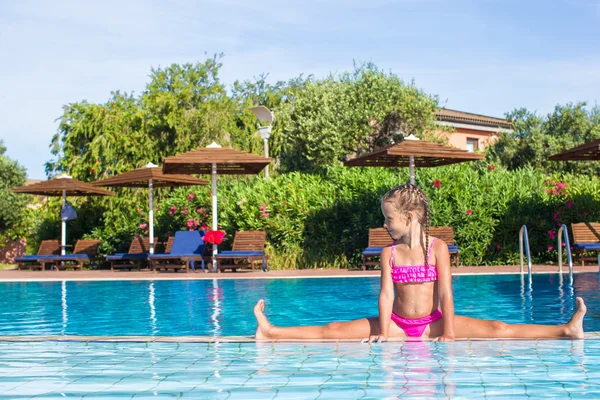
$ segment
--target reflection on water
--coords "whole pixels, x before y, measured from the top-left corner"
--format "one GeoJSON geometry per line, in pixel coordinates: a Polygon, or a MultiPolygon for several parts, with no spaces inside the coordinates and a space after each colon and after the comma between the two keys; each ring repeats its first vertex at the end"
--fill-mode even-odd
{"type": "MultiPolygon", "coordinates": [[[[266,313],[274,324],[283,326],[296,325],[317,325],[377,315],[377,300],[379,288],[379,277],[364,278],[290,279],[172,281],[56,282],[0,283],[3,295],[0,299],[0,335],[107,335],[224,336],[253,335],[256,327],[252,309],[257,300],[266,299],[266,313]]],[[[566,275],[534,275],[531,287],[518,275],[506,276],[456,276],[453,281],[456,314],[485,319],[496,319],[511,323],[529,323],[556,324],[568,321],[574,309],[576,296],[583,296],[589,308],[583,325],[586,331],[600,331],[600,282],[596,273],[575,274],[572,285],[566,275]]]]}

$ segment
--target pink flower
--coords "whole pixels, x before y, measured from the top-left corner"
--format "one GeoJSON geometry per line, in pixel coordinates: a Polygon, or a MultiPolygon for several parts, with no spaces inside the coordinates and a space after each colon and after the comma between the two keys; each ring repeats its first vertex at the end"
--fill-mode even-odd
{"type": "Polygon", "coordinates": [[[207,224],[203,224],[201,228],[203,229],[201,230],[208,231],[210,229],[208,225],[207,224]]]}
{"type": "Polygon", "coordinates": [[[170,216],[173,216],[174,214],[173,210],[172,212],[171,210],[169,213],[170,216]]]}
{"type": "Polygon", "coordinates": [[[566,203],[567,208],[572,208],[572,207],[574,204],[574,202],[572,201],[570,201],[566,203]]]}
{"type": "Polygon", "coordinates": [[[177,208],[176,206],[172,206],[170,209],[171,212],[174,212],[178,209],[177,208]]]}
{"type": "Polygon", "coordinates": [[[562,242],[562,246],[565,247],[566,247],[566,243],[564,242],[562,242]]]}
{"type": "Polygon", "coordinates": [[[551,191],[552,196],[553,195],[556,195],[557,193],[557,189],[555,188],[554,187],[551,191]]]}
{"type": "Polygon", "coordinates": [[[140,213],[144,212],[143,211],[142,209],[138,208],[137,207],[137,212],[140,213]]]}
{"type": "Polygon", "coordinates": [[[466,212],[466,215],[471,215],[472,214],[472,210],[470,209],[469,208],[466,212]]]}
{"type": "Polygon", "coordinates": [[[267,217],[269,217],[269,213],[267,212],[262,212],[262,216],[266,218],[267,217]]]}
{"type": "Polygon", "coordinates": [[[143,223],[139,225],[140,230],[141,229],[145,229],[147,228],[147,224],[145,223],[143,223]]]}
{"type": "Polygon", "coordinates": [[[548,230],[548,234],[551,239],[555,239],[556,237],[556,231],[552,230],[548,230]]]}
{"type": "Polygon", "coordinates": [[[490,171],[495,169],[496,168],[492,165],[488,165],[488,170],[490,170],[490,171]]]}
{"type": "Polygon", "coordinates": [[[186,206],[182,212],[180,212],[184,215],[187,215],[189,212],[187,207],[186,206]]]}
{"type": "Polygon", "coordinates": [[[436,187],[436,188],[440,188],[441,184],[441,180],[437,179],[438,180],[432,181],[432,185],[436,187]]]}
{"type": "Polygon", "coordinates": [[[200,208],[198,208],[196,212],[199,214],[202,214],[203,212],[204,211],[200,208]]]}
{"type": "Polygon", "coordinates": [[[197,227],[201,224],[200,223],[197,219],[194,219],[193,222],[194,226],[197,227]]]}
{"type": "Polygon", "coordinates": [[[553,219],[556,221],[558,221],[558,217],[560,213],[559,212],[555,212],[553,215],[553,219]]]}
{"type": "Polygon", "coordinates": [[[260,208],[260,210],[264,212],[266,210],[266,206],[263,204],[261,204],[259,208],[260,208]]]}
{"type": "Polygon", "coordinates": [[[560,182],[556,183],[556,185],[557,189],[562,190],[566,188],[567,184],[564,182],[560,182]]]}
{"type": "Polygon", "coordinates": [[[187,228],[192,228],[194,224],[192,219],[188,219],[186,223],[186,225],[189,227],[187,228]]]}
{"type": "Polygon", "coordinates": [[[501,245],[499,244],[497,244],[496,247],[496,249],[501,249],[501,245]]]}
{"type": "Polygon", "coordinates": [[[190,193],[189,195],[188,193],[187,200],[191,202],[192,201],[195,199],[195,195],[194,193],[190,193]]]}
{"type": "Polygon", "coordinates": [[[547,247],[548,251],[552,251],[553,250],[553,246],[549,246],[547,247]]]}

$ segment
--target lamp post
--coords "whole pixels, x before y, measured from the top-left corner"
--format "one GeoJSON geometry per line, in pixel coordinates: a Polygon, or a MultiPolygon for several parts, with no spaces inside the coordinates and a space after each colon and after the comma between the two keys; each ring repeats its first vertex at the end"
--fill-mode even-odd
{"type": "MultiPolygon", "coordinates": [[[[258,106],[250,108],[250,109],[255,115],[260,122],[265,122],[269,125],[259,127],[259,134],[263,140],[264,146],[264,156],[268,158],[268,140],[272,131],[272,124],[275,120],[274,113],[264,106],[258,106]]],[[[265,168],[265,178],[269,178],[269,169],[268,164],[265,168]]]]}

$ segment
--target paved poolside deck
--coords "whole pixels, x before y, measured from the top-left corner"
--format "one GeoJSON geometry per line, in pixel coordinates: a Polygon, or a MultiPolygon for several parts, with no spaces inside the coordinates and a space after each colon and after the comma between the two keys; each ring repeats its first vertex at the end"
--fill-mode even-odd
{"type": "MultiPolygon", "coordinates": [[[[161,272],[156,274],[149,270],[135,271],[87,270],[79,271],[34,271],[13,269],[0,271],[0,281],[51,281],[74,280],[84,281],[97,280],[168,280],[235,279],[260,279],[283,278],[306,278],[347,277],[379,276],[380,270],[363,271],[359,270],[335,269],[286,270],[254,271],[247,271],[212,273],[199,271],[187,273],[181,272],[161,272]]],[[[457,275],[496,274],[516,274],[520,273],[520,266],[480,266],[472,267],[464,266],[452,268],[452,274],[457,275]]],[[[534,274],[545,273],[558,273],[558,265],[535,265],[531,268],[534,274]]],[[[580,266],[574,266],[574,273],[591,272],[599,272],[599,265],[588,265],[584,267],[580,266]]],[[[568,266],[563,265],[563,273],[568,273],[568,266]]]]}

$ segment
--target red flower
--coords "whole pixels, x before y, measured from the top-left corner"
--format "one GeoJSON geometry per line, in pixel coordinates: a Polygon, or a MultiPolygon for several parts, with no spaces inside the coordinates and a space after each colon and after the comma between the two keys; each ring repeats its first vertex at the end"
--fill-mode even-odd
{"type": "Polygon", "coordinates": [[[206,233],[203,239],[205,243],[209,243],[216,244],[218,245],[222,243],[224,236],[226,235],[224,231],[216,230],[211,230],[207,232],[206,233]]]}
{"type": "Polygon", "coordinates": [[[549,246],[547,247],[548,251],[552,251],[553,250],[553,246],[549,246]]]}
{"type": "Polygon", "coordinates": [[[469,208],[466,212],[466,215],[471,215],[472,214],[472,210],[470,209],[469,208]]]}
{"type": "Polygon", "coordinates": [[[437,180],[432,181],[432,185],[436,187],[436,188],[440,188],[441,184],[441,180],[437,179],[437,180]]]}
{"type": "Polygon", "coordinates": [[[499,244],[497,244],[496,247],[496,249],[501,249],[501,245],[499,244]]]}
{"type": "Polygon", "coordinates": [[[496,168],[492,165],[488,165],[488,170],[490,170],[490,171],[495,169],[496,168]]]}

